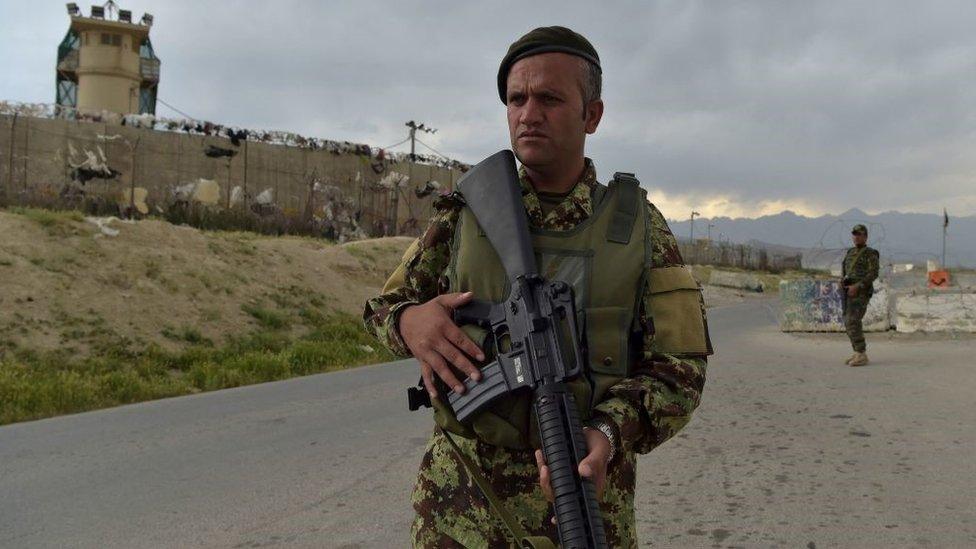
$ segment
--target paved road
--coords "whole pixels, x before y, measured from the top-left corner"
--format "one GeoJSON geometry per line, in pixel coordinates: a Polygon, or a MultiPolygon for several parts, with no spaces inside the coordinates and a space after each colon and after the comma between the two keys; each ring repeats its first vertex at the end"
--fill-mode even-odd
{"type": "MultiPolygon", "coordinates": [[[[710,311],[710,320],[718,354],[712,361],[705,399],[695,419],[680,436],[640,460],[638,510],[642,540],[663,547],[976,547],[976,405],[976,342],[972,339],[929,341],[868,336],[873,365],[855,370],[838,364],[849,350],[842,336],[791,336],[776,332],[768,301],[754,301],[710,311]]],[[[405,413],[403,388],[415,380],[414,365],[402,362],[263,385],[154,402],[0,428],[0,547],[407,547],[409,488],[430,426],[427,415],[405,413]]]]}

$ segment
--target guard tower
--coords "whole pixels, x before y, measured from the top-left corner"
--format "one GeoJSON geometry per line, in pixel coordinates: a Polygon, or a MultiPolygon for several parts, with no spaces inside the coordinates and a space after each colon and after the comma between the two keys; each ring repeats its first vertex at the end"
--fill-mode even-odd
{"type": "Polygon", "coordinates": [[[68,32],[58,48],[56,72],[56,103],[60,112],[68,117],[79,111],[109,111],[123,114],[138,113],[155,113],[161,61],[155,55],[148,35],[154,18],[147,12],[138,23],[133,23],[131,11],[118,9],[114,1],[110,0],[101,6],[92,6],[90,16],[84,17],[76,3],[67,3],[67,9],[71,22],[68,32]]]}

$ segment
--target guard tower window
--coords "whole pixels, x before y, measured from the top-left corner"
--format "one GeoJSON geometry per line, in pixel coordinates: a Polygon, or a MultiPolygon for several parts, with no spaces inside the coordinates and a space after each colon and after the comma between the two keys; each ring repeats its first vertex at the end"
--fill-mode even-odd
{"type": "Polygon", "coordinates": [[[147,59],[156,59],[152,46],[148,39],[146,39],[141,42],[139,53],[140,51],[140,57],[147,59]]]}
{"type": "Polygon", "coordinates": [[[117,34],[105,33],[101,33],[101,44],[104,45],[121,46],[121,35],[117,34]]]}

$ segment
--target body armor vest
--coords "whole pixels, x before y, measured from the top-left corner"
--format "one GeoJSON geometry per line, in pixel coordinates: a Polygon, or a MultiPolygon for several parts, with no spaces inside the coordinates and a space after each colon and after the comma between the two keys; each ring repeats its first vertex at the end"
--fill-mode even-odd
{"type": "MultiPolygon", "coordinates": [[[[610,386],[627,376],[640,351],[641,333],[635,320],[650,264],[650,228],[644,193],[632,175],[617,173],[610,185],[596,189],[593,214],[574,228],[564,231],[553,231],[531,228],[539,273],[546,279],[566,282],[574,288],[578,316],[584,336],[588,375],[570,384],[584,421],[590,417],[592,405],[601,401],[610,386]]],[[[448,276],[450,292],[473,291],[475,298],[500,302],[509,292],[508,278],[492,245],[484,235],[470,209],[463,207],[453,240],[448,276]]],[[[435,421],[443,428],[462,436],[475,437],[487,443],[512,448],[539,447],[530,393],[503,396],[462,426],[447,407],[435,401],[435,421]]],[[[485,332],[473,326],[463,326],[467,334],[484,349],[485,332]]],[[[492,349],[485,348],[487,360],[492,360],[492,349]]]]}

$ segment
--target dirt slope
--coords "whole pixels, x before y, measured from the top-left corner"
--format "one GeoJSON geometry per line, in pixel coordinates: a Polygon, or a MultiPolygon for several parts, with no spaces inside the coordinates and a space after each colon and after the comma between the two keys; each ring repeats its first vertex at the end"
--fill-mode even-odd
{"type": "MultiPolygon", "coordinates": [[[[99,346],[124,346],[136,351],[154,342],[169,350],[181,347],[196,336],[222,343],[228,335],[248,333],[259,322],[263,310],[295,314],[305,305],[360,316],[364,300],[378,291],[412,239],[408,237],[390,237],[335,245],[323,240],[301,237],[270,237],[251,233],[202,231],[157,220],[127,221],[111,218],[85,218],[80,213],[36,210],[0,210],[0,353],[14,349],[41,351],[63,349],[84,354],[99,346]]],[[[743,292],[706,286],[706,298],[711,308],[744,300],[743,292]]]]}
{"type": "Polygon", "coordinates": [[[222,342],[227,335],[249,331],[261,309],[299,308],[305,302],[330,310],[359,315],[364,300],[378,290],[410,242],[408,237],[384,238],[339,245],[304,237],[269,237],[237,232],[207,232],[154,220],[131,222],[110,218],[87,219],[76,213],[58,213],[35,210],[0,211],[0,352],[15,348],[41,350],[67,348],[83,353],[109,340],[122,341],[136,348],[155,342],[168,349],[178,344],[172,334],[190,327],[214,342],[222,342]]]}

